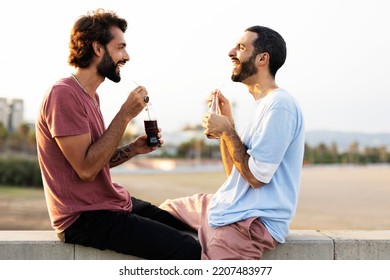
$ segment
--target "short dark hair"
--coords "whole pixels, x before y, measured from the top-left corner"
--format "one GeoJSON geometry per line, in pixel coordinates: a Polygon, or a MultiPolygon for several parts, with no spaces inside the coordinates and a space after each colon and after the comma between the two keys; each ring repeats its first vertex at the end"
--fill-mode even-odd
{"type": "Polygon", "coordinates": [[[127,28],[127,21],[124,19],[117,16],[116,13],[102,9],[98,9],[89,13],[86,15],[79,18],[75,23],[72,29],[70,37],[70,46],[69,44],[70,53],[68,59],[68,65],[83,68],[85,68],[89,66],[92,60],[94,53],[92,43],[96,41],[105,46],[110,42],[113,38],[110,28],[114,26],[120,28],[124,33],[127,28]]]}
{"type": "Polygon", "coordinates": [[[275,31],[270,28],[262,26],[253,26],[246,29],[246,31],[257,33],[257,39],[253,42],[254,50],[253,54],[254,56],[260,53],[266,52],[270,55],[269,68],[270,73],[275,77],[277,71],[284,63],[286,59],[287,51],[286,44],[283,38],[279,33],[275,31]]]}

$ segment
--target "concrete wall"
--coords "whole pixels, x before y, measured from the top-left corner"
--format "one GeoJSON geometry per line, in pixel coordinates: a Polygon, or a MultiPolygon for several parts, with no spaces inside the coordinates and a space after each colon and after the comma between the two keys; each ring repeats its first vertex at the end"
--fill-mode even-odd
{"type": "MultiPolygon", "coordinates": [[[[275,251],[268,251],[264,253],[263,259],[274,260],[376,260],[380,259],[385,260],[390,260],[390,230],[378,231],[334,231],[292,230],[286,240],[286,244],[280,244],[275,251]]],[[[137,257],[120,254],[109,250],[104,251],[79,245],[65,244],[59,241],[54,231],[0,231],[0,260],[47,260],[51,259],[64,260],[114,260],[137,259],[137,257]]]]}

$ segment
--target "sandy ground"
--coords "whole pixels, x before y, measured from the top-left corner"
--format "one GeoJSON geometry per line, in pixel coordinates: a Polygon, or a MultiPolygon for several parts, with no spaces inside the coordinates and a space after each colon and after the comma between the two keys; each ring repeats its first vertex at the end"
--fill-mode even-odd
{"type": "MultiPolygon", "coordinates": [[[[355,167],[347,166],[341,167],[321,166],[304,167],[303,172],[299,204],[296,215],[291,225],[292,229],[385,229],[390,230],[390,166],[367,166],[355,167]]],[[[223,172],[196,172],[194,173],[129,174],[124,175],[118,174],[113,175],[113,179],[127,187],[133,196],[147,200],[157,205],[166,199],[189,195],[199,192],[213,193],[224,180],[225,176],[223,172]]],[[[27,192],[19,190],[6,191],[0,187],[0,230],[9,229],[51,229],[42,190],[32,190],[27,192]]]]}

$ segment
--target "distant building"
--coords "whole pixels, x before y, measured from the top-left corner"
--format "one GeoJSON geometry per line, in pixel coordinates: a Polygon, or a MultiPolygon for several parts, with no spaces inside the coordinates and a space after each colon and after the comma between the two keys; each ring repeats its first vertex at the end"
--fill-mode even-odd
{"type": "Polygon", "coordinates": [[[0,97],[0,121],[9,132],[13,132],[17,130],[22,123],[23,121],[23,115],[24,111],[23,100],[21,99],[9,99],[0,97]]]}

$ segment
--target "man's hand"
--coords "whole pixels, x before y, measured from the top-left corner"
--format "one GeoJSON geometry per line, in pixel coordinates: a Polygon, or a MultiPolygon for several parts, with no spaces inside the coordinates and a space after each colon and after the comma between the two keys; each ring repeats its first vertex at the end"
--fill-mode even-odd
{"type": "Polygon", "coordinates": [[[145,101],[145,97],[149,95],[145,87],[139,86],[138,87],[131,91],[126,100],[123,104],[119,113],[123,115],[128,121],[128,122],[135,117],[144,109],[146,105],[145,101]]]}
{"type": "MultiPolygon", "coordinates": [[[[138,154],[146,154],[151,152],[157,149],[158,146],[153,147],[151,147],[147,146],[147,136],[146,134],[144,135],[138,136],[133,142],[131,146],[134,151],[135,155],[138,154]]],[[[157,137],[159,140],[160,144],[159,147],[160,146],[165,142],[160,138],[162,137],[161,130],[159,127],[159,134],[158,132],[157,137]]]]}

